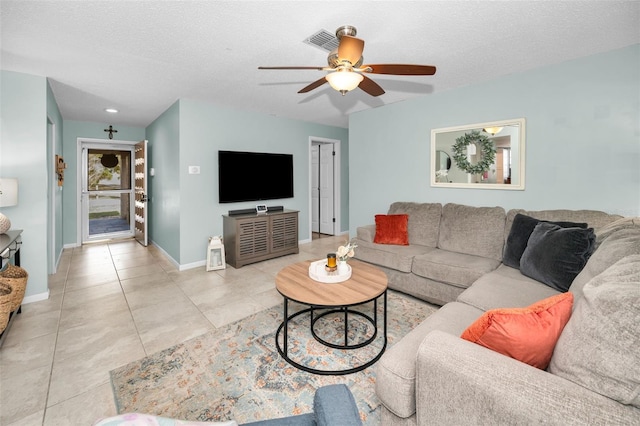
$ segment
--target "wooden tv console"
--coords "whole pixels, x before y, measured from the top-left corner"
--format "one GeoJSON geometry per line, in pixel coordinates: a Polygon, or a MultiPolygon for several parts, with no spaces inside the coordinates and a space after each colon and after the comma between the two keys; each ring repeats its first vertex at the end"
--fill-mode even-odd
{"type": "Polygon", "coordinates": [[[223,215],[223,242],[225,249],[226,263],[236,268],[249,264],[285,255],[298,253],[298,211],[284,209],[263,214],[251,213],[232,215],[223,215]]]}

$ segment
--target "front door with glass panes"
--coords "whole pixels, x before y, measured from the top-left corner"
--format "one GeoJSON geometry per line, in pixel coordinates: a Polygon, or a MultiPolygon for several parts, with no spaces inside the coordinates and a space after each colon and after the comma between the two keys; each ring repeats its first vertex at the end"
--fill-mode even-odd
{"type": "Polygon", "coordinates": [[[104,239],[130,237],[134,235],[134,211],[135,201],[132,181],[133,173],[132,169],[133,147],[128,145],[121,145],[85,144],[82,149],[83,165],[82,200],[82,226],[83,242],[89,242],[104,239]]]}

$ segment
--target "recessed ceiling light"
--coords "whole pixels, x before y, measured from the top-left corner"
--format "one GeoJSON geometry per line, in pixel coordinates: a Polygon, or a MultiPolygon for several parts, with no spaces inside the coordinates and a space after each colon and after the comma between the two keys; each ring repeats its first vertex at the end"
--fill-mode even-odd
{"type": "Polygon", "coordinates": [[[114,108],[105,108],[105,111],[109,113],[118,113],[118,110],[114,108]]]}

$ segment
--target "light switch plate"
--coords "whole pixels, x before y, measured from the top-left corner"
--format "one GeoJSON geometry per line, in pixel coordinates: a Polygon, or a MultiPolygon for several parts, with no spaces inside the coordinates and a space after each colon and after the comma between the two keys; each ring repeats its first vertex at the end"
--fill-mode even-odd
{"type": "Polygon", "coordinates": [[[188,168],[189,174],[200,174],[200,166],[189,166],[188,168]]]}

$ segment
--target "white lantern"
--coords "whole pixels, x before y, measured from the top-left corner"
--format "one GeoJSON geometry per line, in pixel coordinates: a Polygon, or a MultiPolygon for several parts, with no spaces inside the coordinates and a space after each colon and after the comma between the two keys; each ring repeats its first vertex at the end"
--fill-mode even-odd
{"type": "Polygon", "coordinates": [[[208,250],[207,251],[206,271],[222,269],[226,268],[225,256],[225,252],[224,247],[221,236],[215,236],[209,238],[208,250]]]}

